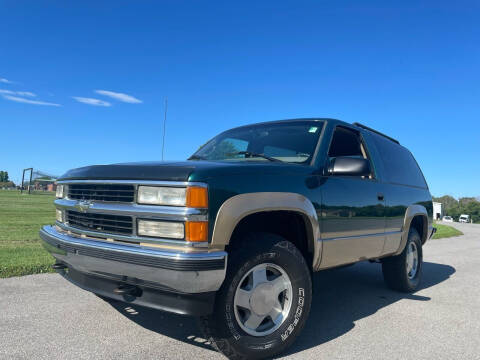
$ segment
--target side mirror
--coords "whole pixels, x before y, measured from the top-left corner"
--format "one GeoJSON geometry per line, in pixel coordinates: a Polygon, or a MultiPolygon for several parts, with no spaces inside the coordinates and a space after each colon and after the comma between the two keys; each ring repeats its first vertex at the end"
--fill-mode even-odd
{"type": "Polygon", "coordinates": [[[332,158],[328,167],[328,175],[345,176],[369,176],[371,173],[371,169],[369,160],[361,158],[343,157],[332,158]]]}

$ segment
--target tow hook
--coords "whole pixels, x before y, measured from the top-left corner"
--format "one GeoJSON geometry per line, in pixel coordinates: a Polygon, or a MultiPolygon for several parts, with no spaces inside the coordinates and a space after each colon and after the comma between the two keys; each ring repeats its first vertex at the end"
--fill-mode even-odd
{"type": "Polygon", "coordinates": [[[56,263],[52,265],[51,264],[52,269],[59,270],[63,270],[69,268],[64,264],[60,263],[56,263]]]}
{"type": "Polygon", "coordinates": [[[122,284],[113,290],[113,292],[118,295],[129,295],[134,296],[136,297],[141,295],[141,290],[137,287],[133,285],[125,284],[122,284]]]}

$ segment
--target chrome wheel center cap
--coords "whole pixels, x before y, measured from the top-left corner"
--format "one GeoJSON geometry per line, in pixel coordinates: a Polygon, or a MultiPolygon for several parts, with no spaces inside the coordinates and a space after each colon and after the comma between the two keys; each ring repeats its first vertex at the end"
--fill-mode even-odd
{"type": "Polygon", "coordinates": [[[271,312],[277,300],[274,295],[274,288],[271,284],[267,283],[262,283],[257,286],[253,291],[252,295],[250,298],[250,305],[252,310],[258,315],[265,315],[271,312]]]}

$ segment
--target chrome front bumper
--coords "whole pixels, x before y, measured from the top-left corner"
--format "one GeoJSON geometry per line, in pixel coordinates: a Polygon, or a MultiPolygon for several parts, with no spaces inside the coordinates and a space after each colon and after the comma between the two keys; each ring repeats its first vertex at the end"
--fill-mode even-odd
{"type": "Polygon", "coordinates": [[[204,250],[185,252],[155,249],[141,246],[101,241],[88,238],[72,236],[58,230],[53,226],[44,226],[40,231],[40,236],[43,241],[44,246],[57,260],[78,272],[91,276],[163,291],[190,294],[212,292],[219,289],[225,277],[227,261],[227,253],[223,251],[214,251],[204,250]]]}

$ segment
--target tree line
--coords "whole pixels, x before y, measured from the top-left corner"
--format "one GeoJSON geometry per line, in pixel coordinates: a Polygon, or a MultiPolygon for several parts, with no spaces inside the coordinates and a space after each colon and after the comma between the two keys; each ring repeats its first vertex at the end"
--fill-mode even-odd
{"type": "Polygon", "coordinates": [[[9,176],[7,171],[0,171],[0,188],[11,188],[15,187],[15,185],[11,180],[10,182],[9,176]]]}
{"type": "Polygon", "coordinates": [[[0,171],[0,182],[9,182],[9,176],[7,171],[0,171]]]}
{"type": "Polygon", "coordinates": [[[445,195],[441,197],[433,197],[433,201],[442,203],[444,216],[445,215],[451,216],[454,220],[458,221],[459,216],[462,214],[470,215],[471,218],[474,223],[480,223],[480,202],[476,198],[470,197],[464,197],[457,200],[451,196],[445,195]]]}

